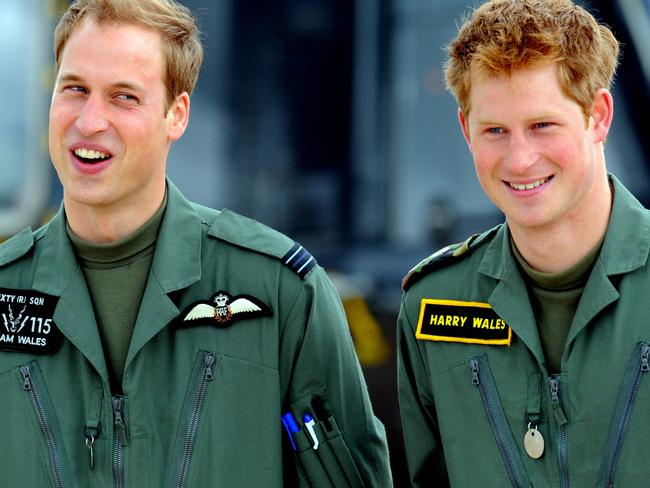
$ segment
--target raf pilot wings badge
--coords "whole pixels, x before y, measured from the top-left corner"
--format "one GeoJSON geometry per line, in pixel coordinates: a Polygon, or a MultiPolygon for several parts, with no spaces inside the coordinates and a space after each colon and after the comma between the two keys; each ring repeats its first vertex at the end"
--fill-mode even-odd
{"type": "Polygon", "coordinates": [[[255,297],[248,295],[238,295],[233,297],[230,293],[220,290],[215,293],[209,301],[199,301],[192,304],[186,308],[180,317],[180,324],[185,326],[198,325],[211,325],[222,328],[227,327],[236,321],[240,320],[266,316],[272,316],[272,311],[268,306],[255,297]]]}

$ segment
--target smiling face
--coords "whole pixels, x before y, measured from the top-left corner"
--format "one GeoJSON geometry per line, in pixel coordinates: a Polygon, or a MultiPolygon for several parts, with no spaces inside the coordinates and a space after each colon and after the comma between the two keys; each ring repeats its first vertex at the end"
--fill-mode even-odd
{"type": "Polygon", "coordinates": [[[129,208],[135,214],[157,208],[164,196],[166,160],[171,142],[180,138],[186,127],[190,100],[185,93],[177,98],[166,111],[166,90],[163,82],[164,64],[161,38],[157,32],[137,25],[98,23],[86,18],[73,32],[64,49],[50,107],[49,143],[50,156],[64,188],[65,209],[129,208]]]}
{"type": "Polygon", "coordinates": [[[466,117],[459,112],[461,126],[473,157],[478,178],[485,192],[495,205],[504,213],[514,234],[519,230],[564,228],[591,218],[595,212],[609,213],[609,197],[602,146],[611,122],[612,108],[611,96],[605,89],[598,92],[591,115],[587,120],[580,106],[561,91],[555,64],[547,64],[513,72],[510,76],[500,75],[487,77],[471,72],[470,114],[466,117]]]}

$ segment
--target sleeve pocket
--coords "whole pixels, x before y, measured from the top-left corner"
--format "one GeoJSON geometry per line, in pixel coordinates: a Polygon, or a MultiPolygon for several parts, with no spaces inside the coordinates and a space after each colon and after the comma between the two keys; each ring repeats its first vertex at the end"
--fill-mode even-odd
{"type": "MultiPolygon", "coordinates": [[[[299,469],[310,488],[363,488],[364,484],[359,474],[339,427],[333,412],[313,411],[311,406],[314,395],[292,403],[291,410],[296,419],[300,430],[294,433],[295,454],[299,469]],[[314,420],[313,425],[306,421],[306,414],[314,420]],[[315,434],[318,444],[315,449],[316,441],[312,436],[315,434]]],[[[319,392],[318,396],[322,398],[323,392],[319,392]]]]}

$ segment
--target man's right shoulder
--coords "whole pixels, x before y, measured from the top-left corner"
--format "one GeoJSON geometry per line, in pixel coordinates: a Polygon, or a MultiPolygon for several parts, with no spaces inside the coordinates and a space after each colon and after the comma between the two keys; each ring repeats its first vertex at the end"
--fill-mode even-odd
{"type": "Polygon", "coordinates": [[[421,261],[407,273],[402,282],[402,289],[406,292],[416,283],[427,276],[436,271],[448,267],[453,266],[463,261],[483,245],[491,241],[502,225],[498,225],[480,234],[474,234],[461,242],[446,246],[421,261]]]}
{"type": "Polygon", "coordinates": [[[0,244],[0,267],[3,267],[12,263],[22,258],[28,254],[34,246],[35,240],[35,233],[32,229],[28,227],[4,242],[0,244]]]}

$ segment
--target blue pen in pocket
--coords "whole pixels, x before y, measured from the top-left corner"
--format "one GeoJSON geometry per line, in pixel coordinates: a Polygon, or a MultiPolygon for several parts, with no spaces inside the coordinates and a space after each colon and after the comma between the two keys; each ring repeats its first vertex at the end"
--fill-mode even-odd
{"type": "Polygon", "coordinates": [[[287,431],[291,444],[294,450],[297,449],[294,441],[293,434],[294,434],[300,431],[300,429],[292,413],[288,412],[283,414],[281,418],[282,422],[284,426],[287,431]]]}

